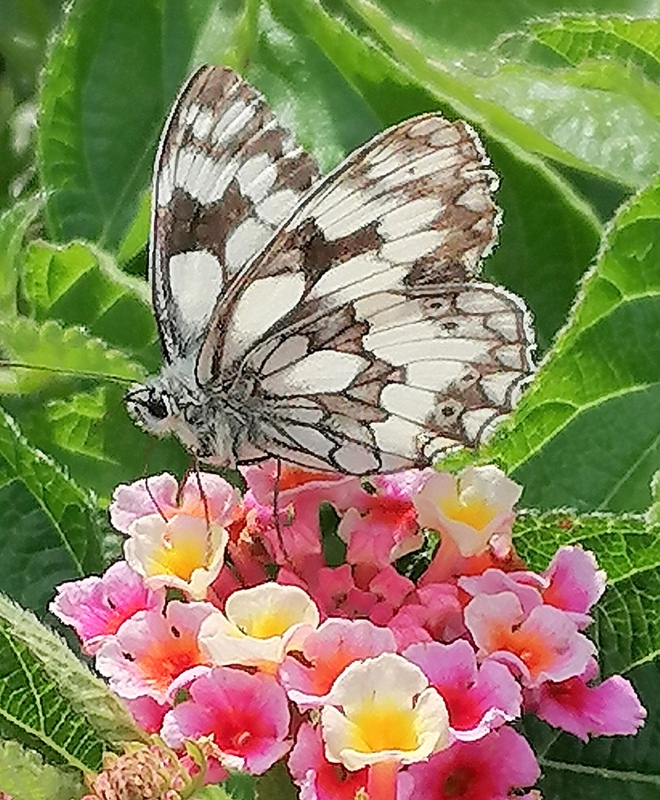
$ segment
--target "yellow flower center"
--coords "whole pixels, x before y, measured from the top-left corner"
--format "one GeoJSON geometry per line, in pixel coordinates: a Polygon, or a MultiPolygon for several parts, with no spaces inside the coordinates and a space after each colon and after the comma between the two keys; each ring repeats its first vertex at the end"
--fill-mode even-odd
{"type": "Polygon", "coordinates": [[[300,620],[294,618],[292,614],[284,609],[276,609],[274,610],[268,610],[263,613],[248,620],[245,625],[240,625],[243,631],[248,635],[254,638],[261,639],[266,639],[283,635],[286,631],[300,620]]]}
{"type": "Polygon", "coordinates": [[[164,574],[177,576],[185,581],[189,581],[194,570],[206,566],[206,543],[202,540],[193,540],[189,540],[160,548],[154,555],[149,572],[153,575],[164,574]]]}
{"type": "Polygon", "coordinates": [[[451,519],[465,524],[477,530],[482,530],[494,519],[497,514],[497,509],[487,504],[483,499],[479,498],[464,502],[456,498],[447,498],[440,503],[440,508],[443,513],[451,519]]]}
{"type": "Polygon", "coordinates": [[[364,703],[350,715],[349,719],[356,726],[352,740],[349,744],[350,748],[359,752],[370,753],[392,750],[407,751],[414,751],[419,744],[414,722],[414,710],[407,708],[403,708],[393,703],[369,701],[364,703]]]}

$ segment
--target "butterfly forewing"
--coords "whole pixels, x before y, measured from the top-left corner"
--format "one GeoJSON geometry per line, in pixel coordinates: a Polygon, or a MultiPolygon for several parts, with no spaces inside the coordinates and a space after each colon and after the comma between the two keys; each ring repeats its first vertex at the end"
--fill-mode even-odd
{"type": "Polygon", "coordinates": [[[219,67],[204,67],[191,78],[175,104],[163,134],[156,162],[153,196],[151,274],[153,301],[166,357],[170,362],[196,351],[218,298],[228,283],[261,250],[319,175],[315,161],[297,145],[291,134],[278,123],[262,96],[231,70],[219,67]]]}
{"type": "Polygon", "coordinates": [[[494,243],[498,212],[491,195],[496,179],[473,132],[464,122],[451,123],[439,115],[427,115],[406,121],[380,135],[352,155],[312,191],[261,254],[228,290],[218,307],[199,359],[198,376],[202,382],[225,381],[244,357],[272,327],[308,316],[316,307],[342,306],[368,293],[467,280],[477,272],[482,257],[494,243]],[[262,324],[252,324],[265,300],[272,299],[262,324]]]}

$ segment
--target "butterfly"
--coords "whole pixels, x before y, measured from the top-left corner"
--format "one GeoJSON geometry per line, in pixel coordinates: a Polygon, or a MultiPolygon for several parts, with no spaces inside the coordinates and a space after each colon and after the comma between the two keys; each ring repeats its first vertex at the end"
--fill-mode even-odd
{"type": "Polygon", "coordinates": [[[457,446],[480,444],[497,420],[511,410],[533,369],[534,339],[530,316],[522,300],[506,289],[476,280],[482,260],[494,245],[500,215],[492,196],[498,182],[477,135],[466,123],[431,113],[408,119],[374,137],[323,178],[315,161],[278,122],[262,95],[228,67],[206,66],[194,73],[174,104],[161,137],[154,170],[150,258],[152,300],[165,362],[160,374],[126,394],[127,410],[140,426],[158,436],[173,434],[200,460],[223,468],[274,457],[303,467],[361,475],[418,466],[457,446]]]}

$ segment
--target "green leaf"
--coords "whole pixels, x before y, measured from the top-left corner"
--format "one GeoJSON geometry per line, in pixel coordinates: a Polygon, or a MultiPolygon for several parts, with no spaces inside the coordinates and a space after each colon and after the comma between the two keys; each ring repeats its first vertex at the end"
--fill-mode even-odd
{"type": "Polygon", "coordinates": [[[100,553],[100,531],[97,513],[90,497],[70,479],[57,464],[27,443],[10,417],[0,410],[0,539],[0,589],[23,605],[41,613],[52,596],[54,587],[63,581],[77,578],[102,569],[100,553]]]}
{"type": "Polygon", "coordinates": [[[503,40],[499,47],[503,53],[545,63],[549,53],[560,57],[565,64],[575,66],[597,59],[612,59],[638,69],[651,81],[657,81],[660,77],[660,27],[658,19],[653,17],[642,17],[638,18],[589,14],[579,15],[566,13],[547,19],[533,19],[519,33],[503,40]]]}
{"type": "Polygon", "coordinates": [[[652,501],[646,514],[646,518],[649,525],[660,525],[660,470],[655,473],[651,483],[651,487],[652,501]]]}
{"type": "Polygon", "coordinates": [[[7,404],[32,442],[67,467],[74,479],[98,494],[101,507],[106,506],[115,485],[165,471],[180,475],[184,473],[189,463],[189,457],[176,439],[159,440],[139,429],[128,416],[123,401],[124,387],[107,383],[84,390],[71,391],[69,382],[67,391],[53,396],[8,400],[7,404]]]}
{"type": "Polygon", "coordinates": [[[145,373],[143,367],[124,354],[109,347],[107,343],[91,336],[82,328],[65,328],[53,320],[40,323],[26,317],[18,317],[7,322],[0,322],[0,344],[5,359],[10,362],[16,362],[27,366],[23,368],[8,368],[0,370],[0,394],[22,394],[76,379],[91,379],[99,381],[118,381],[123,385],[144,379],[145,373]]]}
{"type": "Polygon", "coordinates": [[[77,0],[72,5],[51,47],[41,87],[38,153],[44,187],[49,191],[47,214],[51,235],[57,239],[85,238],[110,249],[122,242],[134,217],[149,177],[158,134],[175,93],[186,75],[198,32],[216,3],[211,0],[150,0],[136,4],[115,0],[77,0]]]}
{"type": "Polygon", "coordinates": [[[62,639],[41,624],[33,615],[0,596],[0,730],[4,739],[12,738],[38,751],[47,762],[82,770],[98,770],[104,750],[128,740],[143,739],[144,735],[133,723],[127,710],[105,685],[78,661],[62,639]]]}
{"type": "Polygon", "coordinates": [[[656,415],[660,402],[660,278],[660,180],[633,198],[614,220],[603,243],[600,258],[583,283],[579,297],[567,325],[542,368],[509,421],[501,426],[483,457],[496,459],[526,487],[525,502],[542,508],[570,505],[579,509],[644,510],[649,506],[649,483],[660,462],[660,440],[656,415]]]}
{"type": "MultiPolygon", "coordinates": [[[[602,67],[602,78],[591,69],[588,80],[576,80],[575,70],[541,70],[528,63],[499,62],[496,54],[476,58],[448,59],[444,61],[434,58],[423,40],[417,37],[370,0],[345,0],[347,4],[391,52],[418,80],[454,106],[459,114],[472,121],[490,135],[503,142],[557,161],[569,167],[588,171],[634,188],[645,184],[649,175],[660,170],[660,94],[649,85],[644,92],[645,101],[628,91],[628,83],[613,78],[609,61],[602,67]]],[[[660,26],[660,20],[649,20],[649,25],[660,26]]],[[[616,51],[609,56],[611,61],[616,55],[616,51]]]]}
{"type": "MultiPolygon", "coordinates": [[[[436,0],[431,4],[426,0],[406,0],[405,4],[397,0],[378,0],[378,4],[404,25],[414,30],[417,36],[421,37],[428,48],[432,48],[439,55],[463,54],[470,50],[487,48],[498,35],[520,28],[530,16],[545,16],[568,9],[575,11],[590,12],[596,7],[594,0],[536,0],[532,3],[522,3],[518,0],[500,0],[496,3],[485,3],[481,0],[461,0],[460,4],[452,0],[436,0]]],[[[597,9],[601,14],[611,13],[648,14],[650,6],[645,0],[598,0],[597,9]]]]}
{"type": "MultiPolygon", "coordinates": [[[[575,284],[596,252],[600,228],[592,211],[575,194],[569,185],[538,158],[509,143],[504,144],[494,137],[486,139],[486,147],[503,182],[497,198],[504,211],[504,220],[500,233],[500,244],[486,264],[487,273],[524,296],[534,311],[540,345],[545,348],[560,325],[573,299],[575,284]]],[[[377,115],[381,127],[392,124],[408,116],[439,108],[454,116],[464,110],[430,81],[408,71],[339,18],[326,13],[317,0],[302,0],[295,4],[271,0],[279,19],[284,18],[291,30],[298,31],[312,39],[377,115]]]]}
{"type": "Polygon", "coordinates": [[[155,369],[161,362],[154,321],[146,282],[124,274],[109,255],[88,244],[77,242],[61,246],[36,241],[27,250],[24,266],[24,290],[36,320],[56,319],[68,326],[84,326],[95,336],[133,355],[150,369],[155,369]]]}
{"type": "Polygon", "coordinates": [[[40,210],[43,201],[38,197],[32,197],[17,203],[0,217],[0,320],[8,318],[15,315],[17,310],[17,293],[18,259],[26,232],[40,210]]]}
{"type": "Polygon", "coordinates": [[[199,790],[196,791],[193,800],[235,800],[235,798],[221,787],[214,785],[208,785],[199,790]]]}
{"type": "Polygon", "coordinates": [[[15,800],[70,800],[75,797],[80,797],[83,792],[83,786],[78,776],[62,769],[44,763],[40,755],[33,751],[25,749],[15,741],[0,742],[0,789],[15,800]]]}
{"type": "Polygon", "coordinates": [[[544,798],[564,798],[575,797],[581,800],[600,800],[605,796],[615,797],[619,800],[657,800],[660,789],[660,772],[657,754],[657,742],[660,735],[660,704],[657,690],[660,679],[660,664],[652,663],[631,671],[627,677],[631,679],[649,713],[645,726],[635,737],[602,737],[585,744],[574,737],[557,731],[536,720],[526,720],[525,733],[531,738],[543,772],[543,777],[539,785],[544,798]]]}

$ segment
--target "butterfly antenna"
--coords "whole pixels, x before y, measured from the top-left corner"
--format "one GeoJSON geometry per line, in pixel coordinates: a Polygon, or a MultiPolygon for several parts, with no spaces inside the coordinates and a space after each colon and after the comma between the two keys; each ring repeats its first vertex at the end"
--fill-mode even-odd
{"type": "Polygon", "coordinates": [[[196,458],[194,460],[194,471],[199,492],[203,504],[206,523],[209,530],[211,525],[209,508],[208,503],[208,499],[204,490],[201,478],[201,474],[199,468],[199,464],[196,458]]]}
{"type": "Polygon", "coordinates": [[[277,457],[276,462],[276,468],[274,485],[273,490],[273,511],[276,531],[280,546],[283,554],[286,556],[286,550],[280,524],[279,508],[281,476],[282,466],[281,460],[277,457]]]}
{"type": "Polygon", "coordinates": [[[72,370],[44,365],[35,365],[24,362],[20,362],[0,359],[0,368],[8,368],[40,371],[72,378],[90,378],[99,381],[104,381],[117,383],[128,386],[133,384],[137,381],[115,375],[105,375],[89,371],[72,370]]]}
{"type": "Polygon", "coordinates": [[[169,520],[160,506],[156,498],[151,490],[149,483],[149,478],[145,475],[144,482],[145,488],[148,495],[154,506],[157,510],[162,519],[167,523],[169,520]]]}

